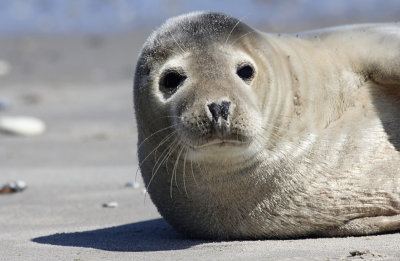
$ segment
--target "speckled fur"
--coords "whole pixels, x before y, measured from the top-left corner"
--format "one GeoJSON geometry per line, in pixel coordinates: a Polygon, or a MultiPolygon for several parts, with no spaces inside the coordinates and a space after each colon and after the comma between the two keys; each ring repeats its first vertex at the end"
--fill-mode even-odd
{"type": "Polygon", "coordinates": [[[363,235],[400,230],[400,133],[400,24],[372,24],[341,27],[292,35],[266,34],[255,30],[229,16],[212,13],[193,13],[169,20],[149,37],[138,60],[134,88],[134,100],[139,136],[139,152],[140,168],[151,198],[164,218],[179,231],[192,237],[228,239],[249,238],[290,238],[306,236],[338,236],[363,235]],[[235,136],[238,143],[223,143],[214,136],[205,104],[226,99],[233,102],[229,112],[230,139],[235,136]],[[188,77],[173,95],[162,93],[159,86],[160,75],[170,68],[182,70],[188,77]],[[248,62],[254,66],[255,76],[251,83],[245,83],[236,74],[237,64],[248,62]]]}

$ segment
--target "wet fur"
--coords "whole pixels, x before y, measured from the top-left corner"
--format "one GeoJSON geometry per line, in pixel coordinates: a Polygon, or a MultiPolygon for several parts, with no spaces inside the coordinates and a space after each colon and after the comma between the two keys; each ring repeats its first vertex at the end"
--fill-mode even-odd
{"type": "Polygon", "coordinates": [[[149,37],[138,60],[135,77],[134,98],[139,137],[138,151],[141,171],[151,198],[164,218],[179,231],[192,237],[229,239],[244,238],[291,238],[305,236],[343,236],[372,234],[400,230],[400,163],[399,152],[400,146],[400,24],[374,24],[333,28],[294,35],[267,34],[254,30],[236,19],[225,15],[212,13],[194,13],[169,20],[149,37]],[[230,131],[239,144],[225,144],[207,145],[214,140],[205,107],[206,102],[230,99],[234,105],[230,112],[230,131]],[[190,76],[172,96],[161,93],[159,86],[160,76],[165,69],[180,67],[190,76]],[[253,62],[257,73],[251,83],[246,86],[231,70],[240,60],[253,62]]]}

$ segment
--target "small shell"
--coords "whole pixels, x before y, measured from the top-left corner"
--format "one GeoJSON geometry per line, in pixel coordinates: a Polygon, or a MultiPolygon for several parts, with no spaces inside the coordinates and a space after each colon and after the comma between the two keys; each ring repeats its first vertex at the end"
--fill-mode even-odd
{"type": "Polygon", "coordinates": [[[40,120],[36,118],[30,117],[3,117],[1,118],[0,119],[0,132],[3,132],[9,134],[25,136],[32,136],[42,134],[45,130],[45,124],[40,120]]]}
{"type": "Polygon", "coordinates": [[[27,187],[27,186],[26,182],[19,180],[15,181],[12,181],[6,184],[1,188],[0,189],[0,194],[8,194],[13,193],[20,192],[26,189],[27,187]]]}
{"type": "Polygon", "coordinates": [[[113,202],[104,203],[102,206],[106,208],[117,208],[119,206],[118,202],[112,201],[113,202]]]}

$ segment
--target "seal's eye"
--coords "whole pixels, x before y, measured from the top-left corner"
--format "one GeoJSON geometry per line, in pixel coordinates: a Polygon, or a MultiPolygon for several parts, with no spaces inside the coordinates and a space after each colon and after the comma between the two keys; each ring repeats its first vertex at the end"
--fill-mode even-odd
{"type": "Polygon", "coordinates": [[[249,81],[253,78],[254,74],[254,70],[250,65],[246,64],[242,65],[240,65],[237,70],[237,74],[241,79],[245,81],[249,81]]]}
{"type": "Polygon", "coordinates": [[[161,86],[164,91],[171,93],[175,92],[176,89],[185,81],[186,77],[186,76],[178,72],[174,71],[170,71],[166,73],[165,73],[161,79],[160,82],[160,88],[161,86]]]}

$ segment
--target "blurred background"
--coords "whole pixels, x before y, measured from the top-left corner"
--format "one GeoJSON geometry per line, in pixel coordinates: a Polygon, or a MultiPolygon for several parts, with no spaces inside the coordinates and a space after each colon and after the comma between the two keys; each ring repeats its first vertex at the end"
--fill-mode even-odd
{"type": "Polygon", "coordinates": [[[396,0],[296,0],[289,1],[267,0],[211,0],[193,1],[171,0],[0,0],[0,117],[31,116],[44,122],[47,131],[35,137],[25,137],[0,133],[0,171],[10,179],[28,179],[17,168],[50,167],[127,166],[133,174],[137,169],[135,122],[132,107],[132,91],[133,73],[138,54],[147,36],[169,17],[196,10],[205,10],[223,12],[239,18],[246,23],[261,30],[273,32],[293,32],[343,24],[373,22],[391,22],[400,20],[400,2],[396,0]]]}
{"type": "Polygon", "coordinates": [[[46,82],[50,81],[54,83],[84,81],[95,82],[131,80],[136,58],[141,46],[148,34],[169,17],[196,10],[206,10],[223,12],[239,18],[250,25],[263,30],[275,32],[293,32],[328,26],[352,23],[400,21],[400,2],[396,0],[296,0],[289,1],[269,0],[222,0],[218,1],[210,0],[195,1],[173,0],[29,0],[1,0],[0,8],[0,84],[20,82],[46,82]]]}

